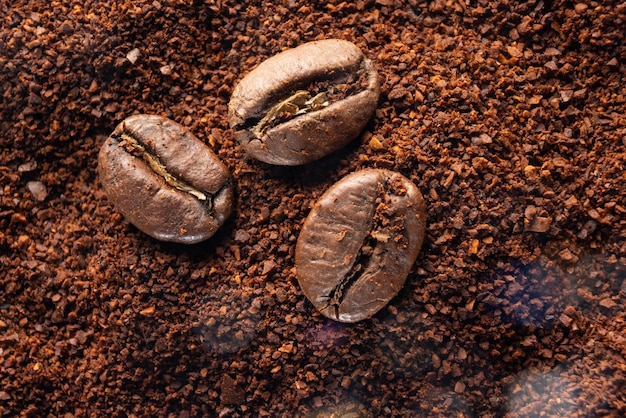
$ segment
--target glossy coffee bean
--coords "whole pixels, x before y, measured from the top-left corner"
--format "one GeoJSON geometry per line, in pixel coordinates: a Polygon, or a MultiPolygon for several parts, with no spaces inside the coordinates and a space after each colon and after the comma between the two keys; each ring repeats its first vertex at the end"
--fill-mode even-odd
{"type": "Polygon", "coordinates": [[[229,123],[246,152],[255,158],[270,164],[291,166],[305,164],[323,157],[343,147],[362,131],[375,110],[380,91],[378,75],[371,60],[367,59],[359,48],[347,41],[332,39],[311,42],[283,52],[266,60],[241,80],[234,90],[229,105],[229,123]]]}
{"type": "Polygon", "coordinates": [[[135,115],[126,119],[118,125],[103,145],[99,153],[98,164],[99,177],[107,195],[117,209],[130,222],[142,231],[159,240],[191,244],[205,240],[214,234],[232,212],[233,190],[228,169],[211,150],[184,127],[166,118],[154,115],[135,115]]]}
{"type": "Polygon", "coordinates": [[[343,322],[356,322],[370,317],[380,310],[400,291],[421,248],[425,231],[426,210],[422,195],[414,184],[399,173],[380,169],[366,169],[348,175],[330,188],[318,201],[306,219],[297,242],[295,258],[297,279],[305,295],[322,314],[332,319],[343,322]]]}

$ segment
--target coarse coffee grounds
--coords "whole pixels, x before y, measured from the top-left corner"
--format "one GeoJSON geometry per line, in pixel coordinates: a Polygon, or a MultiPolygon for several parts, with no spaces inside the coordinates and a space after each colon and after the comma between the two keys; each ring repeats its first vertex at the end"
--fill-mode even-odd
{"type": "Polygon", "coordinates": [[[366,0],[354,2],[250,1],[68,1],[16,0],[0,5],[0,416],[222,417],[437,416],[620,416],[626,414],[625,203],[626,118],[626,6],[623,2],[366,0]],[[424,245],[399,295],[376,315],[356,324],[341,324],[321,316],[301,292],[294,271],[295,243],[311,206],[340,178],[363,168],[386,168],[403,174],[423,192],[428,212],[424,245]],[[274,167],[247,157],[228,127],[227,108],[234,85],[263,60],[308,41],[332,38],[349,40],[372,59],[381,78],[381,94],[376,112],[359,138],[326,158],[300,167],[274,167]],[[156,241],[126,222],[106,197],[96,173],[98,150],[119,121],[137,113],[162,115],[186,127],[220,157],[232,174],[236,194],[233,214],[209,241],[190,246],[156,241]]]}

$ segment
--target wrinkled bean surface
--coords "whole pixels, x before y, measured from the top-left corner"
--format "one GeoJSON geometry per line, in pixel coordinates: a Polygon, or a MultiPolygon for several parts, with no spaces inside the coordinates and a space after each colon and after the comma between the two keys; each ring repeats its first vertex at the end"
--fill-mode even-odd
{"type": "Polygon", "coordinates": [[[229,105],[229,124],[235,131],[235,136],[249,155],[265,162],[278,165],[299,165],[308,163],[323,157],[339,149],[355,138],[363,129],[375,110],[379,95],[379,80],[373,62],[365,57],[360,49],[350,42],[334,39],[310,42],[283,52],[266,60],[241,80],[234,90],[229,105]]]}
{"type": "Polygon", "coordinates": [[[230,175],[227,168],[211,150],[185,128],[166,118],[154,115],[135,115],[126,119],[118,125],[103,145],[99,153],[98,164],[99,177],[109,198],[126,219],[148,235],[160,240],[191,244],[205,240],[214,234],[231,213],[233,202],[233,189],[230,183],[230,175]]]}
{"type": "Polygon", "coordinates": [[[343,322],[356,322],[370,317],[386,305],[401,289],[422,245],[424,235],[426,212],[423,197],[414,184],[399,173],[380,169],[366,169],[348,175],[330,188],[317,202],[303,225],[296,247],[296,271],[300,286],[307,297],[321,313],[330,318],[343,322]]]}

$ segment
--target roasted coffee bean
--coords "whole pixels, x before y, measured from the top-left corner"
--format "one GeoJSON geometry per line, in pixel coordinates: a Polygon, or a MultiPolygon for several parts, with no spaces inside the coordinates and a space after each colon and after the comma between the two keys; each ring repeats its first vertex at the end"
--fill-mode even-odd
{"type": "Polygon", "coordinates": [[[426,210],[422,195],[413,183],[399,173],[380,169],[366,169],[348,175],[330,188],[318,201],[306,219],[297,242],[295,258],[297,279],[305,295],[322,314],[332,319],[343,322],[356,322],[370,317],[380,310],[400,291],[421,248],[425,231],[426,210]]]}
{"type": "Polygon", "coordinates": [[[154,115],[135,115],[126,119],[118,125],[103,145],[99,153],[98,168],[100,179],[107,195],[117,209],[126,219],[148,235],[160,240],[191,244],[202,241],[213,235],[231,213],[233,202],[233,190],[228,169],[211,150],[184,127],[166,118],[154,115]]]}
{"type": "Polygon", "coordinates": [[[347,41],[332,39],[311,42],[283,52],[266,60],[241,80],[234,90],[229,105],[229,124],[235,131],[235,136],[247,153],[260,160],[275,165],[302,165],[321,158],[339,149],[355,138],[363,129],[375,110],[380,91],[379,78],[372,61],[366,58],[358,47],[347,41]]]}

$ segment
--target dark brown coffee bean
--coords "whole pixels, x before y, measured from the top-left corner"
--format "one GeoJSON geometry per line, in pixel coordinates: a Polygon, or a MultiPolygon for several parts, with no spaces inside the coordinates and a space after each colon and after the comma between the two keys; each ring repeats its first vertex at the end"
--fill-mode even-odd
{"type": "Polygon", "coordinates": [[[332,39],[307,43],[279,54],[266,60],[241,80],[234,90],[229,105],[229,121],[237,139],[251,156],[268,163],[279,165],[299,165],[311,162],[338,150],[356,137],[363,129],[375,110],[380,91],[378,75],[371,60],[367,59],[358,47],[347,41],[332,39]]]}
{"type": "Polygon", "coordinates": [[[307,217],[297,242],[295,258],[297,278],[304,293],[320,312],[331,319],[343,322],[356,322],[370,317],[380,310],[400,291],[419,252],[424,238],[426,213],[423,197],[415,185],[402,175],[388,170],[376,169],[366,169],[348,175],[334,185],[321,197],[307,217]]]}
{"type": "Polygon", "coordinates": [[[231,213],[233,202],[233,190],[228,169],[208,147],[182,126],[166,118],[154,115],[134,115],[119,124],[103,145],[99,153],[98,168],[100,179],[109,198],[126,219],[148,235],[160,240],[191,244],[202,241],[213,235],[231,213]]]}

